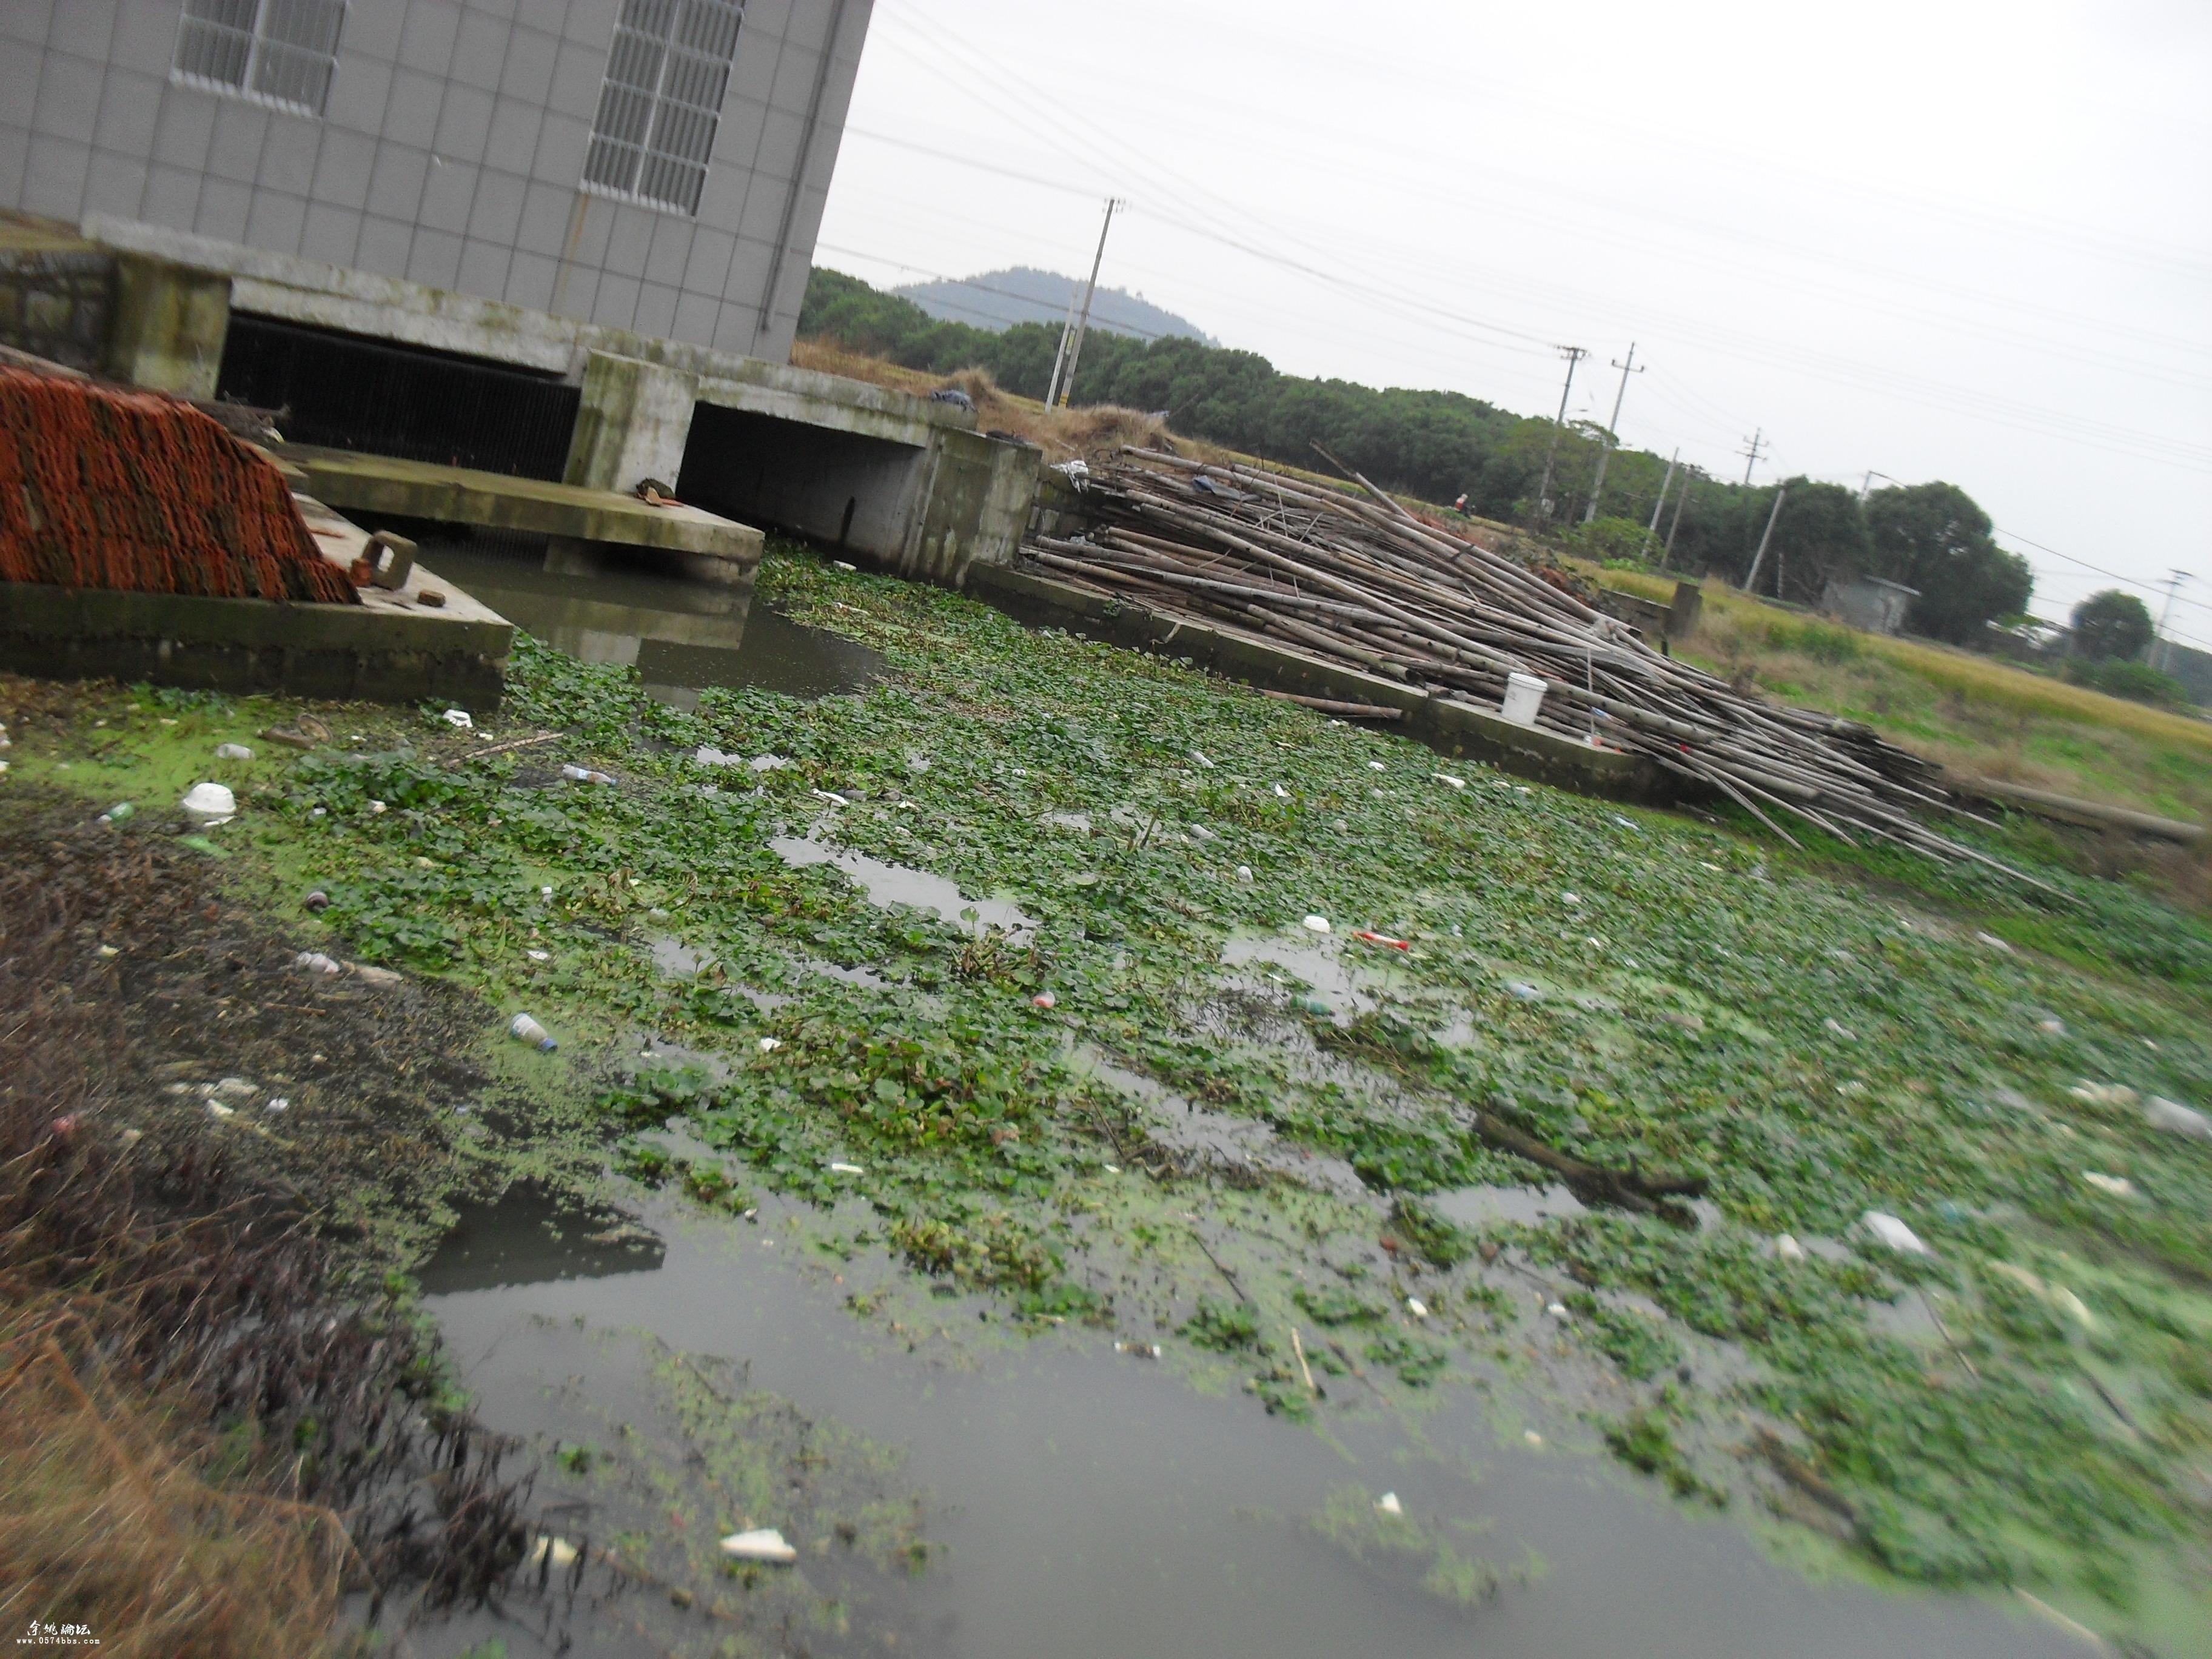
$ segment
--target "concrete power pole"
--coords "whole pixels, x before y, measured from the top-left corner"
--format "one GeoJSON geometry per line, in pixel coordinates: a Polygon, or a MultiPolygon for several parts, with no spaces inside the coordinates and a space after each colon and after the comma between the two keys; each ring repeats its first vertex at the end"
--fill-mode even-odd
{"type": "Polygon", "coordinates": [[[1635,342],[1632,342],[1625,362],[1613,361],[1611,366],[1621,371],[1621,378],[1612,416],[1608,425],[1607,440],[1601,453],[1584,519],[1585,523],[1593,522],[1598,513],[1610,456],[1618,440],[1618,422],[1630,374],[1645,370],[1634,365],[1635,342]]]}
{"type": "Polygon", "coordinates": [[[1109,198],[1092,269],[1084,293],[1081,312],[1075,320],[1073,336],[1068,345],[1064,378],[1056,372],[1048,400],[1048,408],[1062,407],[1069,401],[1091,309],[1108,234],[1115,209],[1121,204],[1118,198],[1109,198]]]}
{"type": "Polygon", "coordinates": [[[2158,626],[2153,665],[2163,672],[2169,672],[2172,647],[2170,635],[2171,615],[2179,586],[2192,578],[2190,574],[2176,568],[2170,571],[2167,596],[2158,626]]]}
{"type": "MultiPolygon", "coordinates": [[[[1758,579],[1786,493],[1786,488],[1778,487],[1776,496],[1743,590],[1747,595],[1755,595],[1758,579]]],[[[1778,584],[1778,599],[1780,595],[1778,584]]]]}
{"type": "Polygon", "coordinates": [[[1662,551],[1661,564],[1662,568],[1670,568],[1673,548],[1688,495],[1691,480],[1686,476],[1683,489],[1677,493],[1675,507],[1669,521],[1669,532],[1662,551]]]}
{"type": "Polygon", "coordinates": [[[1576,368],[1581,360],[1589,354],[1579,346],[1560,346],[1556,349],[1567,358],[1567,368],[1561,401],[1547,454],[1538,496],[1537,516],[1540,520],[1548,519],[1551,507],[1551,487],[1558,449],[1576,368]]]}
{"type": "Polygon", "coordinates": [[[1671,455],[1662,488],[1655,502],[1645,537],[1639,552],[1639,559],[1648,559],[1650,548],[1656,535],[1656,528],[1679,459],[1679,446],[1671,455]]]}
{"type": "Polygon", "coordinates": [[[1747,447],[1736,453],[1747,456],[1747,463],[1744,483],[1747,488],[1751,483],[1753,470],[1761,453],[1763,436],[1763,428],[1757,428],[1752,437],[1747,441],[1747,447]]]}

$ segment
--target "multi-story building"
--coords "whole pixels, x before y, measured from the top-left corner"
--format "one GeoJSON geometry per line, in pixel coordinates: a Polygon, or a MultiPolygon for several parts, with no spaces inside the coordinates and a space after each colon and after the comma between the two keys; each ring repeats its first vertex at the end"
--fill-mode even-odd
{"type": "Polygon", "coordinates": [[[938,499],[1016,499],[1023,474],[962,409],[792,369],[787,363],[872,9],[871,0],[0,0],[0,341],[174,391],[286,410],[292,438],[614,489],[683,473],[726,508],[905,565],[957,575],[979,537],[975,512],[938,499]]]}

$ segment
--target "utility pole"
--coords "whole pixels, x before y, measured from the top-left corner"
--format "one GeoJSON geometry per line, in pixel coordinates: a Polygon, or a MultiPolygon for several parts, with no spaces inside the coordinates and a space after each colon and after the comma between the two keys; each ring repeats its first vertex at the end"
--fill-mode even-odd
{"type": "Polygon", "coordinates": [[[1602,449],[1584,519],[1585,523],[1593,522],[1597,515],[1610,456],[1617,441],[1619,419],[1630,374],[1645,370],[1634,365],[1635,343],[1632,342],[1626,362],[1613,361],[1611,366],[1621,371],[1621,378],[1605,445],[1602,449]]]}
{"type": "Polygon", "coordinates": [[[2153,665],[2168,672],[2172,647],[2169,630],[2172,607],[2180,585],[2192,578],[2190,574],[2176,568],[2170,571],[2167,598],[2162,611],[2157,631],[2158,651],[2154,653],[2157,659],[2153,665]]]}
{"type": "Polygon", "coordinates": [[[1778,487],[1775,499],[1744,588],[1746,594],[1755,596],[1759,571],[1767,550],[1783,502],[1786,496],[1786,487],[1778,487]]]}
{"type": "Polygon", "coordinates": [[[1560,346],[1556,348],[1568,361],[1561,401],[1547,454],[1539,492],[1537,515],[1540,520],[1548,519],[1551,505],[1551,486],[1559,445],[1576,367],[1589,352],[1577,346],[1560,346]]]}
{"type": "Polygon", "coordinates": [[[1670,568],[1673,548],[1688,495],[1691,479],[1686,476],[1683,489],[1677,495],[1674,511],[1670,520],[1669,532],[1662,553],[1661,566],[1662,569],[1670,568]]]}
{"type": "Polygon", "coordinates": [[[1090,278],[1085,290],[1080,314],[1076,319],[1073,337],[1068,346],[1064,379],[1056,373],[1048,400],[1048,408],[1063,407],[1069,400],[1092,305],[1107,237],[1115,209],[1121,204],[1118,198],[1108,198],[1104,218],[1090,278]]]}
{"type": "Polygon", "coordinates": [[[1899,480],[1876,471],[1869,470],[1866,474],[1862,489],[1858,495],[1858,504],[1863,507],[1871,492],[1872,479],[1881,477],[1892,483],[1899,483],[1899,480]]]}
{"type": "Polygon", "coordinates": [[[1763,428],[1757,428],[1751,438],[1747,441],[1747,447],[1736,453],[1747,456],[1747,463],[1744,483],[1747,488],[1751,482],[1753,470],[1762,452],[1763,428]]]}
{"type": "Polygon", "coordinates": [[[1639,560],[1648,559],[1649,552],[1674,472],[1679,457],[1679,446],[1670,458],[1661,490],[1653,507],[1644,539],[1639,552],[1639,560]]]}

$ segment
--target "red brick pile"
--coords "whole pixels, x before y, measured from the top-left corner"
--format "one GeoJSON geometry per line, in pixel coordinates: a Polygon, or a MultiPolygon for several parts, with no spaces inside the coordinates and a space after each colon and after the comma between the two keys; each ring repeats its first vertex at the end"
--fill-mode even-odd
{"type": "Polygon", "coordinates": [[[233,437],[211,416],[170,397],[0,364],[0,581],[227,598],[355,604],[360,600],[345,572],[321,556],[295,507],[285,476],[268,459],[233,437]]]}

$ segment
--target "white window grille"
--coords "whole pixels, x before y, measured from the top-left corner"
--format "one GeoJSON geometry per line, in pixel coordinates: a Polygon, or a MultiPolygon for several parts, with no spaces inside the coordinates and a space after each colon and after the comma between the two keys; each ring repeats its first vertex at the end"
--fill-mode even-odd
{"type": "Polygon", "coordinates": [[[324,112],[346,11],[346,0],[185,0],[173,70],[179,79],[319,116],[324,112]]]}
{"type": "Polygon", "coordinates": [[[697,210],[743,18],[744,0],[623,0],[583,172],[586,186],[690,214],[697,210]]]}

